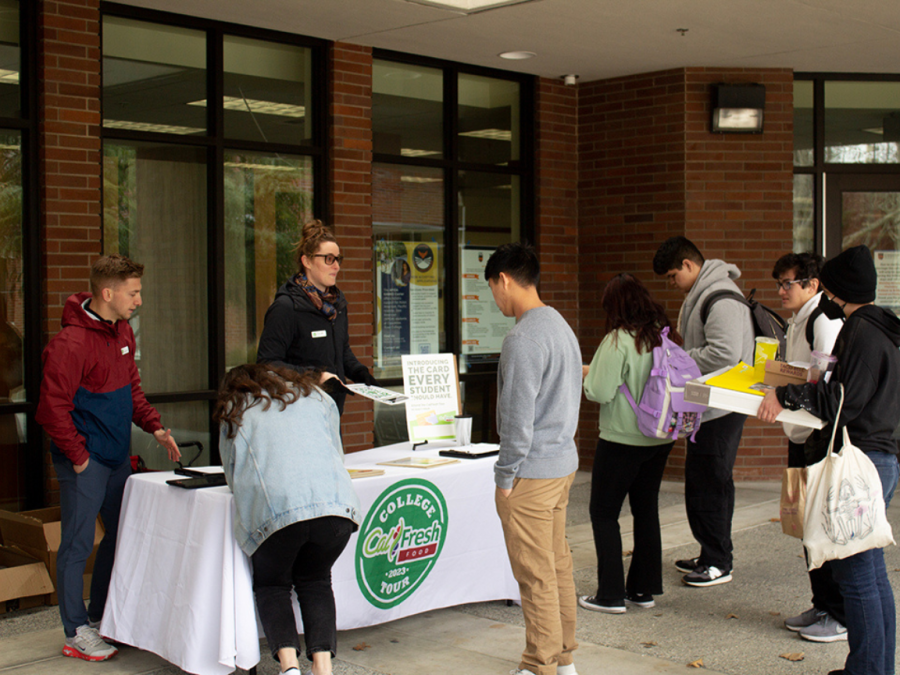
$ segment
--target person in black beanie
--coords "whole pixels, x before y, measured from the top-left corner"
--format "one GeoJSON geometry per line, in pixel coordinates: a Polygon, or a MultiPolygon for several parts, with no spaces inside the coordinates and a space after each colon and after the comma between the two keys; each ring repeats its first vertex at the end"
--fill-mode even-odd
{"type": "MultiPolygon", "coordinates": [[[[881,479],[885,505],[889,504],[898,480],[897,444],[891,436],[900,421],[900,320],[888,310],[875,306],[877,275],[871,255],[866,246],[857,246],[843,252],[825,264],[819,277],[826,291],[821,306],[826,315],[846,318],[845,324],[837,338],[833,354],[838,360],[830,381],[780,387],[766,395],[757,414],[762,421],[773,422],[782,409],[804,409],[827,423],[825,427],[812,433],[806,442],[805,451],[808,466],[824,458],[835,425],[847,428],[852,443],[862,450],[874,464],[881,479]],[[843,406],[837,419],[842,384],[844,388],[843,406]]],[[[895,672],[896,622],[894,599],[886,571],[882,549],[874,549],[842,559],[830,561],[831,569],[843,595],[850,651],[843,669],[830,672],[850,675],[891,675],[895,672]]]]}

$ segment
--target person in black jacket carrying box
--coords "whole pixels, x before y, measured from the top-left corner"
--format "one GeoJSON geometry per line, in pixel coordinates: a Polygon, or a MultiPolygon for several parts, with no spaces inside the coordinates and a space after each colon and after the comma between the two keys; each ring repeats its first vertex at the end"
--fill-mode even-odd
{"type": "Polygon", "coordinates": [[[377,385],[377,381],[364,365],[360,363],[350,348],[346,299],[335,283],[343,258],[333,232],[318,219],[304,225],[300,241],[297,246],[299,272],[279,289],[273,302],[266,313],[257,353],[257,363],[270,363],[290,368],[299,372],[322,370],[319,384],[331,395],[342,414],[347,390],[329,379],[336,378],[343,383],[348,378],[358,383],[377,385]]]}
{"type": "MultiPolygon", "coordinates": [[[[847,317],[832,351],[838,362],[830,380],[780,387],[766,395],[756,415],[764,421],[773,422],[782,409],[804,409],[827,423],[825,427],[812,433],[804,445],[808,466],[824,458],[835,425],[846,427],[852,443],[864,452],[875,466],[881,479],[885,505],[889,504],[898,480],[897,444],[892,435],[900,419],[900,321],[891,311],[875,306],[877,275],[871,255],[865,246],[857,246],[843,252],[825,264],[819,276],[829,301],[820,306],[829,318],[847,317]],[[841,384],[844,389],[843,406],[837,419],[841,398],[841,384]]],[[[874,549],[829,562],[843,597],[850,651],[843,669],[830,672],[850,675],[890,675],[894,674],[896,621],[894,599],[887,573],[882,549],[874,549]]]]}

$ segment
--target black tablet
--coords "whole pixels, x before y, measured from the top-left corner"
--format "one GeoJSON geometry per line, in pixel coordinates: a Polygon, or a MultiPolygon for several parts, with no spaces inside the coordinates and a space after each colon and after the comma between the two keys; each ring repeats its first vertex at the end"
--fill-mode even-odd
{"type": "Polygon", "coordinates": [[[169,485],[186,489],[194,489],[227,485],[224,473],[208,473],[201,476],[182,479],[172,479],[165,481],[169,485]]]}

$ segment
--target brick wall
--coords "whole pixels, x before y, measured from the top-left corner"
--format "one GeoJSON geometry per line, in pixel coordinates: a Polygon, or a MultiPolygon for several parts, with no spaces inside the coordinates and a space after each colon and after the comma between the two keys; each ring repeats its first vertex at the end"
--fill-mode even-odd
{"type": "MultiPolygon", "coordinates": [[[[99,0],[60,0],[42,2],[39,11],[38,79],[39,95],[39,170],[41,177],[39,187],[42,270],[42,344],[59,331],[63,305],[71,293],[88,290],[89,268],[101,251],[102,222],[101,215],[100,73],[99,0]]],[[[48,504],[58,503],[58,486],[48,452],[45,452],[45,488],[48,504]]]]}
{"type": "MultiPolygon", "coordinates": [[[[757,298],[778,309],[780,305],[769,273],[776,259],[792,249],[792,73],[788,70],[735,70],[696,68],[660,72],[583,84],[579,88],[579,180],[580,340],[587,360],[591,358],[603,335],[605,317],[599,305],[601,291],[610,277],[621,271],[633,271],[665,306],[674,321],[682,300],[679,292],[669,289],[652,272],[652,258],[659,244],[669,236],[683,235],[693,240],[708,258],[722,258],[741,267],[743,289],[758,288],[757,298]],[[710,84],[717,82],[757,82],[767,86],[765,129],[762,135],[722,135],[709,133],[710,84]]],[[[776,478],[785,462],[786,442],[780,428],[748,420],[735,471],[737,478],[776,478]]],[[[597,405],[583,401],[580,436],[593,441],[580,444],[584,464],[592,459],[596,434],[597,405]]],[[[670,476],[683,476],[683,443],[678,443],[667,468],[670,476]]]]}
{"type": "MultiPolygon", "coordinates": [[[[331,187],[330,202],[331,217],[345,261],[338,281],[349,302],[350,336],[351,347],[360,362],[371,368],[373,361],[373,292],[372,243],[372,136],[371,113],[372,87],[372,48],[334,42],[329,49],[329,150],[331,187]]],[[[342,432],[345,451],[351,452],[372,447],[374,415],[372,402],[360,397],[348,397],[342,419],[342,432]]]]}
{"type": "Polygon", "coordinates": [[[53,2],[42,2],[39,14],[39,53],[38,76],[40,116],[39,137],[40,192],[42,241],[42,266],[45,271],[43,290],[43,338],[45,342],[58,331],[64,302],[71,293],[87,290],[90,265],[100,253],[101,245],[100,40],[99,0],[60,0],[53,2]]]}

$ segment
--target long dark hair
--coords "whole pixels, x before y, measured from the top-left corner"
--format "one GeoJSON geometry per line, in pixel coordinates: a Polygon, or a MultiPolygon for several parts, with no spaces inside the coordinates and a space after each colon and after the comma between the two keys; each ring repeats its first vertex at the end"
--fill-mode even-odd
{"type": "Polygon", "coordinates": [[[621,329],[634,335],[636,347],[639,353],[646,353],[661,344],[660,332],[666,327],[670,328],[670,339],[680,344],[682,339],[672,327],[662,306],[654,301],[646,287],[634,275],[623,273],[613,278],[606,286],[601,299],[601,305],[606,313],[606,332],[610,333],[616,330],[621,329]]]}
{"type": "Polygon", "coordinates": [[[215,422],[227,425],[227,438],[234,438],[241,423],[243,414],[247,409],[256,405],[262,405],[264,411],[268,410],[273,400],[277,400],[281,405],[281,411],[302,397],[309,396],[320,376],[317,371],[298,372],[284,367],[267,364],[245,364],[231,369],[224,377],[219,387],[218,396],[212,418],[215,422]]]}

